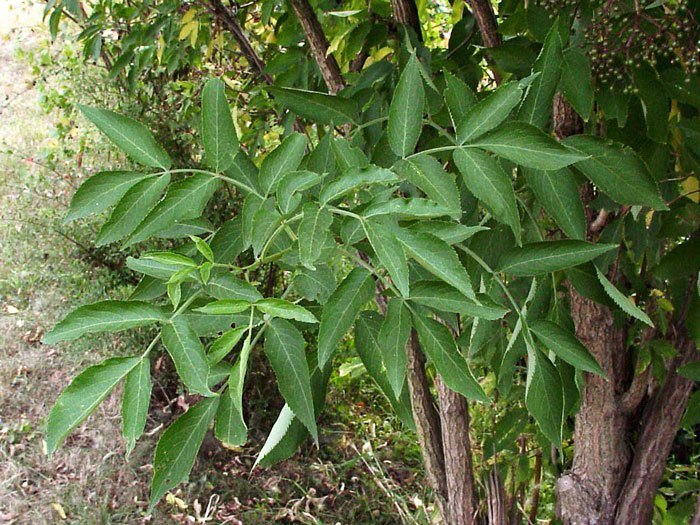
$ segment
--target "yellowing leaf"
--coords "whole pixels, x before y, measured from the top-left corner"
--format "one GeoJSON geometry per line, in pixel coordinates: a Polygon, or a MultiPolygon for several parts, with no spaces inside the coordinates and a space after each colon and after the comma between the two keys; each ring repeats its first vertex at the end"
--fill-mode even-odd
{"type": "Polygon", "coordinates": [[[181,22],[184,26],[185,25],[194,20],[194,18],[197,12],[195,8],[190,8],[185,14],[182,19],[181,22]]]}
{"type": "Polygon", "coordinates": [[[685,179],[681,184],[682,189],[687,198],[696,203],[700,203],[700,186],[699,182],[697,178],[692,176],[685,179]]]}

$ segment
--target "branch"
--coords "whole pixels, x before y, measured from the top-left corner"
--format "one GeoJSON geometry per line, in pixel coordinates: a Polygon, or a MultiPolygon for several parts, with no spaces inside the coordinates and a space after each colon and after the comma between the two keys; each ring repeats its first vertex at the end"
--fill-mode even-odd
{"type": "Polygon", "coordinates": [[[467,0],[476,21],[477,26],[481,34],[484,45],[488,48],[496,47],[501,44],[501,38],[497,31],[497,26],[496,17],[490,0],[467,0]]]}
{"type": "Polygon", "coordinates": [[[404,25],[413,29],[419,39],[422,40],[422,32],[417,7],[414,0],[391,0],[392,9],[394,17],[399,24],[404,25]]]}

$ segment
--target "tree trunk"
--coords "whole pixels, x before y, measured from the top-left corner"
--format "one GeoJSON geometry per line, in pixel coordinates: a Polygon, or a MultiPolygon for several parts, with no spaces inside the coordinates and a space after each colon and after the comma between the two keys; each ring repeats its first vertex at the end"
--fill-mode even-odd
{"type": "Polygon", "coordinates": [[[413,29],[419,39],[422,39],[422,32],[417,7],[414,0],[391,0],[393,16],[398,23],[404,25],[413,29]]]}

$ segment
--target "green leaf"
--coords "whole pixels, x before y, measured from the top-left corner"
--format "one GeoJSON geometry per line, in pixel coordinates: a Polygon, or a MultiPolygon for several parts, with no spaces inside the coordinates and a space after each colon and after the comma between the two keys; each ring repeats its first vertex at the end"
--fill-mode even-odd
{"type": "Polygon", "coordinates": [[[558,19],[552,26],[547,34],[541,51],[531,71],[539,74],[528,87],[518,114],[518,119],[529,123],[539,128],[544,128],[550,116],[552,108],[552,102],[561,73],[563,57],[562,52],[563,44],[558,19]]]}
{"type": "Polygon", "coordinates": [[[363,218],[369,218],[390,215],[402,220],[443,217],[447,215],[454,215],[454,211],[430,200],[422,198],[392,198],[386,201],[374,203],[365,208],[362,212],[363,218]]]}
{"type": "Polygon", "coordinates": [[[219,300],[213,301],[201,307],[195,308],[194,311],[209,315],[231,315],[243,312],[251,307],[251,302],[243,299],[223,299],[219,300]]]}
{"type": "Polygon", "coordinates": [[[228,330],[222,334],[219,338],[214,341],[209,348],[207,355],[207,361],[209,362],[210,366],[218,363],[226,357],[240,340],[244,334],[248,331],[248,326],[242,326],[228,330]]]}
{"type": "Polygon", "coordinates": [[[211,279],[205,288],[206,293],[217,299],[239,299],[246,300],[253,303],[263,298],[259,291],[252,285],[247,282],[237,278],[229,273],[218,275],[211,279]]]}
{"type": "Polygon", "coordinates": [[[277,378],[277,385],[282,396],[299,420],[304,424],[316,443],[318,443],[318,430],[316,426],[316,418],[314,410],[314,401],[311,392],[311,380],[304,350],[305,342],[300,332],[290,322],[275,318],[268,326],[265,335],[265,354],[270,362],[277,378]]]}
{"type": "Polygon", "coordinates": [[[236,185],[244,191],[244,195],[250,193],[261,197],[258,176],[258,170],[245,152],[239,150],[234,156],[233,162],[225,172],[227,177],[236,181],[236,185]]]}
{"type": "Polygon", "coordinates": [[[490,228],[483,226],[467,226],[454,222],[436,220],[431,221],[422,221],[412,224],[409,229],[415,232],[430,233],[451,245],[457,244],[471,237],[475,234],[481,231],[486,231],[490,228]]]}
{"type": "Polygon", "coordinates": [[[106,172],[100,172],[87,179],[78,189],[73,196],[69,210],[65,217],[66,222],[103,212],[118,202],[127,192],[131,188],[139,182],[147,178],[153,177],[153,174],[149,174],[126,171],[110,171],[106,172]]]}
{"type": "Polygon", "coordinates": [[[560,358],[578,369],[597,374],[603,377],[607,377],[595,358],[590,353],[579,341],[575,336],[555,323],[544,320],[538,320],[529,324],[529,328],[546,347],[560,358]]]}
{"type": "Polygon", "coordinates": [[[167,317],[162,309],[144,302],[134,301],[112,301],[108,300],[80,307],[72,311],[49,332],[42,339],[43,344],[54,344],[60,341],[69,341],[88,333],[113,332],[166,321],[167,317]]]}
{"type": "Polygon", "coordinates": [[[417,315],[413,315],[413,321],[422,348],[448,387],[466,398],[488,403],[489,400],[482,388],[471,372],[464,357],[459,351],[452,335],[447,327],[435,320],[417,315]]]}
{"type": "Polygon", "coordinates": [[[190,392],[207,396],[213,395],[208,386],[207,379],[209,372],[209,365],[206,358],[204,348],[199,338],[184,316],[176,316],[167,324],[163,327],[161,334],[163,343],[172,359],[178,374],[185,385],[190,392]]]}
{"type": "MultiPolygon", "coordinates": [[[[245,444],[247,437],[247,427],[244,419],[242,406],[243,384],[241,380],[240,369],[240,360],[233,367],[229,376],[228,385],[228,389],[221,396],[221,400],[216,414],[215,429],[215,436],[227,447],[239,447],[245,444]]],[[[242,327],[243,332],[247,330],[247,327],[242,327]]]]}
{"type": "Polygon", "coordinates": [[[696,361],[684,365],[678,368],[677,373],[682,376],[693,381],[700,382],[700,361],[696,361]]]}
{"type": "Polygon", "coordinates": [[[266,196],[275,191],[278,183],[287,174],[298,169],[303,157],[307,142],[305,136],[298,133],[292,133],[282,141],[280,145],[267,155],[261,165],[259,175],[260,184],[266,196]]]}
{"type": "Polygon", "coordinates": [[[521,241],[521,235],[520,222],[512,179],[502,168],[495,158],[481,151],[464,148],[456,150],[453,155],[454,161],[462,176],[466,187],[481,201],[486,205],[495,219],[509,226],[512,230],[519,245],[521,241]]]}
{"type": "Polygon", "coordinates": [[[276,100],[283,106],[303,117],[317,123],[332,125],[339,125],[347,123],[356,123],[358,119],[358,109],[355,101],[324,93],[291,88],[285,88],[266,87],[268,91],[273,94],[276,100]]]}
{"type": "Polygon", "coordinates": [[[652,327],[655,326],[647,314],[635,305],[631,298],[626,296],[616,288],[598,268],[595,269],[599,280],[605,291],[608,295],[615,303],[619,307],[630,316],[635,318],[652,327]]]}
{"type": "Polygon", "coordinates": [[[85,116],[103,132],[110,140],[135,161],[146,166],[161,168],[168,171],[172,163],[168,155],[156,141],[148,129],[142,124],[128,117],[107,110],[78,105],[79,108],[85,116]]]}
{"type": "Polygon", "coordinates": [[[306,323],[318,323],[317,318],[305,308],[301,306],[279,298],[266,298],[256,302],[255,307],[260,311],[273,317],[285,319],[290,319],[306,323]]]}
{"type": "Polygon", "coordinates": [[[219,397],[211,397],[200,400],[166,429],[157,444],[153,465],[154,471],[148,513],[151,513],[155,505],[168,491],[187,480],[201,445],[217,410],[219,403],[219,397]]]}
{"type": "Polygon", "coordinates": [[[315,269],[314,263],[321,257],[322,247],[327,241],[329,229],[333,221],[333,216],[329,210],[324,207],[320,207],[315,203],[307,203],[302,207],[303,216],[299,226],[297,234],[299,241],[299,251],[300,263],[311,270],[315,269]]]}
{"type": "Polygon", "coordinates": [[[528,369],[526,387],[526,405],[529,412],[534,418],[545,437],[556,446],[561,447],[562,430],[564,418],[564,393],[560,376],[556,368],[546,356],[536,349],[528,349],[528,369]]]}
{"type": "Polygon", "coordinates": [[[351,145],[349,141],[342,137],[337,137],[332,140],[331,145],[334,155],[340,171],[344,173],[354,168],[362,168],[369,165],[369,161],[363,151],[359,148],[351,145]]]}
{"type": "Polygon", "coordinates": [[[388,184],[400,181],[398,176],[390,170],[371,165],[370,166],[361,168],[352,168],[345,173],[339,178],[326,185],[321,191],[319,199],[323,205],[353,190],[372,184],[388,184]]]}
{"type": "Polygon", "coordinates": [[[428,233],[418,233],[405,229],[399,229],[398,238],[403,245],[407,253],[422,266],[431,273],[454,287],[470,299],[476,299],[468,273],[460,262],[456,253],[452,247],[440,239],[428,233]]]}
{"type": "Polygon", "coordinates": [[[219,228],[211,239],[209,244],[214,255],[215,262],[227,264],[233,262],[238,255],[243,251],[242,226],[240,215],[235,218],[226,222],[219,228]]]}
{"type": "Polygon", "coordinates": [[[700,237],[691,237],[691,238],[675,247],[670,251],[664,254],[658,263],[652,270],[653,274],[658,278],[667,280],[682,279],[694,274],[700,270],[700,237]]]}
{"type": "Polygon", "coordinates": [[[410,312],[401,299],[393,298],[388,303],[387,313],[378,335],[378,343],[382,354],[388,380],[397,399],[399,398],[405,381],[407,361],[406,347],[411,331],[411,323],[410,312]]]}
{"type": "Polygon", "coordinates": [[[559,88],[566,99],[581,117],[587,122],[593,109],[594,97],[595,92],[592,79],[590,62],[585,52],[579,47],[572,46],[563,53],[563,66],[560,81],[559,88]]]}
{"type": "Polygon", "coordinates": [[[354,268],[340,284],[328,300],[323,310],[318,335],[318,360],[320,369],[324,367],[331,357],[341,339],[350,328],[362,307],[374,297],[374,283],[370,272],[362,268],[354,268]]]}
{"type": "Polygon", "coordinates": [[[192,259],[179,253],[163,251],[157,251],[155,252],[148,252],[144,254],[140,260],[152,260],[163,265],[177,267],[180,269],[183,267],[191,268],[195,268],[199,265],[192,259]]]}
{"type": "Polygon", "coordinates": [[[317,302],[324,305],[336,287],[335,277],[333,272],[327,265],[317,265],[316,270],[310,270],[306,268],[301,268],[295,275],[292,282],[293,289],[298,294],[308,300],[317,302]]]}
{"type": "Polygon", "coordinates": [[[617,248],[616,244],[594,244],[577,240],[559,240],[530,243],[506,252],[499,260],[498,270],[516,276],[531,276],[544,274],[573,267],[589,261],[604,253],[617,248]]]}
{"type": "Polygon", "coordinates": [[[151,396],[152,386],[149,358],[147,356],[140,359],[139,363],[126,375],[122,403],[122,432],[127,444],[126,455],[130,454],[145,428],[151,396]]]}
{"type": "Polygon", "coordinates": [[[156,205],[139,225],[127,241],[127,245],[132,245],[147,239],[154,234],[181,219],[190,219],[200,216],[206,204],[221,184],[220,180],[203,174],[196,174],[171,185],[162,201],[156,205]]]}
{"type": "Polygon", "coordinates": [[[389,118],[387,131],[389,144],[393,152],[401,158],[413,153],[421,133],[423,110],[425,99],[425,95],[417,56],[413,54],[406,65],[401,75],[392,98],[389,110],[389,118]]]}
{"type": "Polygon", "coordinates": [[[461,144],[474,139],[493,129],[503,122],[518,104],[522,96],[522,90],[517,82],[511,82],[500,87],[470,108],[458,123],[456,131],[457,141],[461,144]]]}
{"type": "Polygon", "coordinates": [[[544,208],[553,218],[557,224],[568,237],[575,239],[584,239],[586,232],[586,218],[575,178],[570,169],[566,168],[554,171],[545,171],[526,168],[523,171],[528,185],[544,208]]]}
{"type": "MultiPolygon", "coordinates": [[[[277,458],[271,459],[271,455],[283,445],[286,438],[290,435],[294,428],[294,424],[297,424],[303,433],[304,439],[307,435],[305,429],[295,416],[288,404],[285,403],[257,457],[254,466],[261,465],[265,466],[277,462],[277,458]]],[[[292,452],[288,455],[281,451],[280,454],[287,457],[291,456],[292,452]]],[[[296,450],[296,444],[293,449],[296,450]]]]}
{"type": "Polygon", "coordinates": [[[206,163],[217,172],[222,172],[230,167],[239,148],[238,139],[228,103],[225,94],[225,83],[219,79],[213,78],[206,82],[202,92],[202,141],[204,146],[206,163]]]}
{"type": "Polygon", "coordinates": [[[255,213],[251,226],[251,242],[253,249],[254,256],[257,257],[261,254],[262,250],[269,240],[281,221],[281,216],[277,210],[275,199],[271,197],[266,200],[255,213]]]}
{"type": "Polygon", "coordinates": [[[460,79],[456,77],[447,71],[444,74],[446,86],[444,93],[444,97],[451,119],[453,127],[456,129],[459,123],[470,107],[477,103],[477,99],[474,93],[469,86],[460,79]]]}
{"type": "Polygon", "coordinates": [[[395,285],[403,297],[407,297],[409,293],[409,272],[406,257],[402,245],[398,240],[396,234],[398,228],[395,222],[387,218],[388,219],[376,219],[363,221],[363,225],[368,239],[380,262],[386,269],[395,285]]]}
{"type": "Polygon", "coordinates": [[[441,311],[461,314],[471,317],[495,320],[502,318],[509,310],[488,301],[486,297],[479,296],[481,304],[477,304],[449,285],[440,281],[418,281],[412,286],[410,300],[415,302],[441,311]]]}
{"type": "Polygon", "coordinates": [[[97,365],[91,366],[75,377],[69,386],[61,393],[52,409],[48,419],[46,442],[47,448],[47,453],[51,456],[66,436],[80,424],[105,398],[114,388],[139,362],[139,358],[133,357],[131,358],[110,358],[97,365]]]}
{"type": "Polygon", "coordinates": [[[96,238],[96,245],[101,246],[121,239],[132,233],[149,213],[159,200],[163,192],[170,182],[170,174],[165,174],[158,177],[149,178],[138,183],[129,189],[113,210],[108,220],[102,226],[96,238]]]}
{"type": "Polygon", "coordinates": [[[446,172],[438,160],[429,155],[421,155],[398,162],[392,169],[404,178],[424,192],[428,198],[448,209],[453,218],[458,219],[461,215],[461,209],[460,194],[453,176],[446,172]]]}
{"type": "Polygon", "coordinates": [[[585,159],[587,155],[567,148],[556,141],[551,137],[532,125],[521,122],[510,122],[502,126],[470,143],[465,146],[483,148],[522,166],[545,170],[556,170],[585,159]]]}
{"type": "Polygon", "coordinates": [[[215,258],[211,248],[207,242],[200,238],[195,236],[190,236],[190,239],[194,242],[198,252],[209,262],[214,262],[215,258]]]}
{"type": "Polygon", "coordinates": [[[566,138],[565,144],[583,155],[588,155],[587,159],[578,161],[575,166],[590,180],[612,199],[622,204],[648,206],[662,210],[667,208],[647,167],[634,151],[619,144],[597,137],[579,135],[566,138]]]}
{"type": "Polygon", "coordinates": [[[300,193],[313,187],[321,182],[322,177],[316,173],[309,171],[293,171],[284,176],[278,185],[276,192],[279,207],[283,214],[288,214],[295,210],[301,201],[301,197],[300,193]]]}

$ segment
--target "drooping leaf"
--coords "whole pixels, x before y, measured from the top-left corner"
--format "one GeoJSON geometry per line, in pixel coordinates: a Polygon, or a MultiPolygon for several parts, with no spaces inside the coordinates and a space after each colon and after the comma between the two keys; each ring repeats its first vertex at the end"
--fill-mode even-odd
{"type": "MultiPolygon", "coordinates": [[[[247,437],[247,428],[243,414],[242,403],[243,385],[241,381],[240,368],[240,361],[237,361],[235,365],[232,367],[228,382],[228,389],[222,394],[219,406],[216,414],[215,429],[215,436],[227,447],[238,447],[245,444],[247,437]]],[[[246,326],[241,328],[245,330],[246,326]]]]}
{"type": "Polygon", "coordinates": [[[282,88],[268,87],[267,90],[272,93],[278,102],[301,116],[321,124],[338,125],[357,122],[358,118],[358,111],[356,103],[352,100],[324,93],[284,87],[282,88]]]}
{"type": "Polygon", "coordinates": [[[303,216],[299,226],[297,234],[299,241],[299,252],[300,264],[312,270],[316,269],[314,263],[320,258],[322,248],[328,237],[328,231],[333,221],[333,217],[330,211],[324,207],[320,207],[314,203],[307,203],[302,207],[303,216]]]}
{"type": "Polygon", "coordinates": [[[396,236],[397,226],[395,222],[388,219],[376,218],[371,220],[363,221],[363,225],[370,243],[380,262],[386,269],[402,296],[407,297],[409,293],[409,274],[408,265],[402,245],[398,240],[396,236]]]}
{"type": "Polygon", "coordinates": [[[323,368],[331,357],[341,339],[349,329],[363,306],[374,297],[374,283],[370,273],[362,268],[354,268],[340,284],[327,301],[322,313],[318,337],[318,357],[319,367],[323,368]]]}
{"type": "Polygon", "coordinates": [[[522,90],[517,82],[511,82],[500,87],[483,99],[469,108],[457,125],[456,137],[460,144],[473,140],[501,124],[518,104],[522,96],[522,90]]]}
{"type": "Polygon", "coordinates": [[[154,470],[150,497],[149,514],[155,505],[165,493],[187,479],[202,443],[217,410],[219,403],[219,397],[209,397],[199,401],[167,428],[159,440],[156,448],[153,466],[154,470]]]}
{"type": "Polygon", "coordinates": [[[400,181],[399,177],[391,171],[371,164],[370,166],[362,168],[352,168],[345,173],[339,178],[326,185],[321,191],[319,199],[323,205],[349,192],[361,187],[372,184],[388,184],[400,181]]]}
{"type": "Polygon", "coordinates": [[[389,144],[393,152],[400,157],[405,157],[413,153],[421,133],[423,110],[425,95],[418,60],[415,54],[410,58],[401,75],[392,99],[389,110],[389,118],[387,131],[389,144]]]}
{"type": "Polygon", "coordinates": [[[423,305],[442,311],[456,313],[470,317],[482,318],[489,320],[496,320],[502,318],[509,310],[493,303],[483,296],[479,296],[480,304],[469,299],[453,287],[440,281],[420,281],[413,284],[411,289],[410,300],[423,305]]]}
{"type": "Polygon", "coordinates": [[[420,155],[415,157],[398,162],[392,169],[425,193],[428,198],[448,209],[453,217],[458,219],[461,215],[460,204],[460,194],[453,176],[447,173],[437,159],[429,155],[420,155]]]}
{"type": "Polygon", "coordinates": [[[202,343],[185,316],[178,315],[163,327],[161,334],[163,343],[172,359],[178,374],[187,388],[190,392],[207,396],[213,395],[208,386],[207,380],[209,372],[209,366],[202,343]]]}
{"type": "Polygon", "coordinates": [[[162,201],[155,206],[139,225],[129,238],[126,244],[131,245],[144,240],[178,220],[198,217],[211,197],[221,184],[220,180],[203,174],[196,174],[171,185],[162,201]]]}
{"type": "Polygon", "coordinates": [[[143,180],[128,190],[113,210],[109,218],[103,225],[96,238],[96,245],[101,246],[122,239],[133,232],[156,204],[170,181],[170,174],[165,174],[158,177],[154,177],[143,180]]]}
{"type": "Polygon", "coordinates": [[[561,447],[562,430],[564,417],[564,393],[560,376],[556,368],[546,356],[536,349],[528,349],[528,369],[526,387],[526,405],[529,412],[534,418],[545,437],[556,446],[561,447]]]}
{"type": "Polygon", "coordinates": [[[589,261],[602,254],[618,247],[614,244],[604,244],[600,243],[594,244],[577,240],[559,240],[530,243],[506,252],[500,259],[498,265],[498,270],[516,276],[533,276],[570,268],[589,261]]]}
{"type": "Polygon", "coordinates": [[[526,168],[523,171],[528,184],[538,200],[567,236],[574,239],[584,239],[586,231],[586,219],[584,210],[573,173],[567,168],[554,171],[545,171],[526,168]]]}
{"type": "Polygon", "coordinates": [[[643,161],[630,149],[598,137],[579,135],[566,138],[565,144],[589,158],[577,161],[575,165],[582,173],[612,199],[622,204],[648,206],[662,210],[667,208],[652,177],[643,161]]]}
{"type": "Polygon", "coordinates": [[[228,103],[225,94],[225,83],[219,79],[213,78],[207,81],[202,91],[202,140],[205,151],[205,159],[208,165],[217,172],[223,172],[230,167],[239,148],[238,139],[228,103]]]}
{"type": "Polygon", "coordinates": [[[92,176],[83,183],[74,194],[70,204],[69,210],[65,217],[66,222],[103,212],[120,201],[127,191],[139,182],[154,175],[152,174],[124,171],[108,171],[98,173],[92,176]]]}
{"type": "Polygon", "coordinates": [[[447,386],[451,389],[461,394],[468,399],[488,403],[489,401],[481,386],[471,372],[464,357],[460,352],[454,339],[448,328],[434,319],[426,318],[419,315],[413,315],[413,324],[417,332],[421,346],[447,386]]]}
{"type": "Polygon", "coordinates": [[[401,299],[393,298],[388,303],[387,313],[378,335],[379,350],[381,350],[388,380],[393,390],[394,396],[398,399],[402,391],[406,376],[407,357],[406,350],[406,345],[410,336],[411,328],[411,316],[410,312],[401,299]]]}
{"type": "Polygon", "coordinates": [[[114,388],[139,362],[140,358],[133,357],[129,358],[110,358],[97,365],[91,366],[75,377],[69,386],[61,393],[53,407],[48,419],[46,442],[48,455],[52,455],[65,437],[81,423],[105,398],[114,388]]]}
{"type": "Polygon", "coordinates": [[[466,270],[460,262],[454,249],[442,240],[428,233],[415,232],[405,229],[399,229],[398,238],[403,245],[408,254],[422,266],[431,273],[454,287],[470,299],[476,299],[472,286],[471,280],[466,270]]]}
{"type": "Polygon", "coordinates": [[[279,298],[266,298],[256,302],[255,307],[262,312],[274,317],[285,319],[290,319],[306,323],[319,323],[314,315],[305,308],[301,306],[279,298]]]}
{"type": "Polygon", "coordinates": [[[521,236],[520,229],[520,222],[512,179],[505,172],[495,158],[481,151],[467,148],[456,150],[453,155],[454,161],[460,172],[467,188],[480,200],[487,206],[495,219],[509,226],[515,235],[516,242],[520,243],[521,236]]]}
{"type": "Polygon", "coordinates": [[[653,322],[645,312],[635,305],[633,301],[614,286],[600,270],[596,268],[598,278],[605,291],[608,295],[615,303],[619,307],[627,314],[635,318],[652,327],[654,326],[653,322]]]}
{"type": "Polygon", "coordinates": [[[148,129],[142,124],[130,118],[111,111],[79,105],[80,109],[84,115],[104,133],[110,140],[135,161],[146,166],[161,168],[168,171],[172,163],[168,155],[156,141],[148,129]]]}
{"type": "Polygon", "coordinates": [[[260,168],[259,175],[260,185],[265,195],[269,195],[276,190],[277,185],[282,178],[289,173],[298,169],[300,163],[303,157],[306,146],[306,138],[302,135],[298,133],[293,133],[284,139],[281,144],[270,153],[263,161],[260,168]]]}
{"type": "Polygon", "coordinates": [[[566,99],[584,120],[587,122],[593,109],[594,98],[595,92],[592,79],[590,62],[585,52],[580,47],[572,46],[565,51],[563,55],[563,66],[560,81],[559,88],[566,99]]]}
{"type": "Polygon", "coordinates": [[[466,146],[483,148],[522,166],[545,170],[557,170],[587,158],[586,154],[569,149],[556,141],[551,137],[532,125],[521,122],[509,122],[471,142],[466,146]]]}
{"type": "MultiPolygon", "coordinates": [[[[276,449],[281,446],[285,438],[290,435],[295,420],[304,432],[303,436],[306,436],[305,429],[297,419],[288,404],[285,403],[268,436],[256,459],[255,466],[259,464],[264,465],[268,462],[273,464],[275,461],[270,459],[271,453],[276,449]]],[[[291,455],[293,451],[288,454],[291,455]]]]}
{"type": "Polygon", "coordinates": [[[567,362],[578,369],[597,374],[603,377],[607,377],[595,358],[590,353],[579,341],[575,336],[558,325],[550,321],[542,320],[538,320],[529,324],[529,328],[546,347],[560,358],[567,362]]]}
{"type": "Polygon", "coordinates": [[[265,337],[265,352],[277,378],[278,387],[283,397],[293,412],[311,433],[314,441],[318,443],[318,433],[315,416],[310,376],[304,350],[305,342],[300,332],[290,322],[280,319],[273,319],[268,326],[265,337]]]}
{"type": "Polygon", "coordinates": [[[69,341],[88,333],[113,332],[166,321],[167,317],[164,311],[158,307],[141,301],[113,301],[109,300],[79,307],[72,311],[49,332],[42,339],[43,344],[54,344],[60,341],[69,341]]]}
{"type": "Polygon", "coordinates": [[[122,403],[122,432],[127,444],[127,457],[133,449],[136,442],[144,432],[150,403],[152,385],[150,367],[150,361],[148,357],[144,357],[127,375],[124,387],[122,403]]]}

